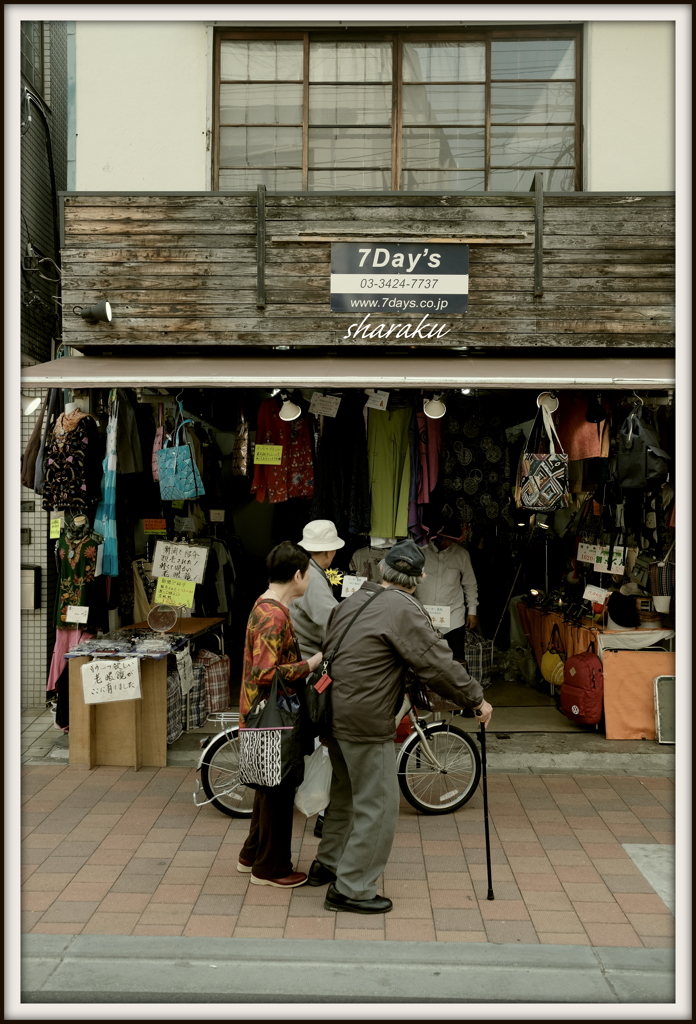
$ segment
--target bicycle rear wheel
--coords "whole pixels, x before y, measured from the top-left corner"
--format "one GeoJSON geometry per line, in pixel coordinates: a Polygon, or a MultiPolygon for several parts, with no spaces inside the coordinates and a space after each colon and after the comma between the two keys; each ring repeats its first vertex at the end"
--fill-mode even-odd
{"type": "Polygon", "coordinates": [[[423,813],[432,815],[450,813],[464,805],[472,796],[478,785],[481,772],[481,761],[479,752],[474,740],[461,730],[443,721],[425,726],[424,731],[430,749],[442,768],[437,768],[429,761],[419,734],[415,731],[402,745],[397,768],[399,785],[403,794],[410,804],[423,813]]]}
{"type": "Polygon", "coordinates": [[[214,739],[205,749],[200,771],[203,788],[212,805],[225,814],[234,817],[250,817],[253,809],[254,791],[239,781],[239,748],[238,727],[233,727],[214,739]]]}

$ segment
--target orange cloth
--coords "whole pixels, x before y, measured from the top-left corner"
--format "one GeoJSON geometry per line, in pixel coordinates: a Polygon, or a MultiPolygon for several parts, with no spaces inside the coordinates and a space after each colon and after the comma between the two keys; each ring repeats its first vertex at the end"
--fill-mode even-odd
{"type": "Polygon", "coordinates": [[[675,675],[675,653],[644,650],[646,651],[605,651],[603,657],[605,730],[607,739],[638,739],[655,740],[656,734],[654,699],[654,679],[661,675],[675,675]]]}

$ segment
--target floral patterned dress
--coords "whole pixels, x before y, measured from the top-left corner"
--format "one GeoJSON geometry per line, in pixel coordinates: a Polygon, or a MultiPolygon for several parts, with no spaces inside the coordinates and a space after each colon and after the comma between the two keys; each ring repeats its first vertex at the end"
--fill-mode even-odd
{"type": "Polygon", "coordinates": [[[257,600],[249,616],[245,640],[243,670],[240,698],[240,726],[244,725],[246,717],[261,687],[270,687],[276,670],[280,672],[284,685],[289,693],[293,692],[292,683],[307,676],[309,669],[308,662],[300,659],[296,637],[288,612],[281,604],[271,599],[261,597],[257,600]]]}
{"type": "Polygon", "coordinates": [[[262,401],[259,409],[256,436],[256,444],[282,445],[283,449],[281,465],[255,465],[251,491],[259,502],[263,502],[267,496],[270,503],[282,502],[292,498],[312,497],[314,493],[314,471],[311,432],[308,417],[302,416],[292,421],[281,420],[276,400],[272,398],[262,401]]]}
{"type": "MultiPolygon", "coordinates": [[[[100,628],[108,627],[108,616],[105,603],[103,609],[96,607],[97,603],[101,604],[102,588],[96,586],[97,549],[103,539],[101,535],[90,531],[81,539],[72,539],[64,534],[56,543],[56,551],[59,564],[59,581],[56,604],[55,625],[57,629],[76,630],[76,624],[67,620],[68,608],[72,606],[86,606],[90,608],[89,625],[96,619],[106,619],[105,623],[100,621],[95,624],[100,628]]],[[[82,629],[89,628],[83,624],[82,629]]]]}

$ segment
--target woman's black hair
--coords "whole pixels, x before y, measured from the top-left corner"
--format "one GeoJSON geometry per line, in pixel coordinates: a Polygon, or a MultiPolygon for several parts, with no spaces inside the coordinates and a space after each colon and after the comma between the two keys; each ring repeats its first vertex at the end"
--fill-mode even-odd
{"type": "Polygon", "coordinates": [[[287,583],[293,578],[296,572],[300,571],[303,576],[307,570],[310,560],[310,556],[304,549],[294,542],[290,541],[283,541],[271,550],[266,560],[266,564],[269,575],[269,583],[287,583]]]}

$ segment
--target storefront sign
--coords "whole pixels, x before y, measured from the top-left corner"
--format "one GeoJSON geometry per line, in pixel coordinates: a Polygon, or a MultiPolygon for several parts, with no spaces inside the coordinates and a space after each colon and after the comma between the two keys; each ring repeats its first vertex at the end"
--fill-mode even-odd
{"type": "Polygon", "coordinates": [[[89,606],[68,606],[66,612],[66,617],[65,621],[73,623],[86,623],[89,615],[89,606]]]}
{"type": "Polygon", "coordinates": [[[366,408],[384,411],[386,410],[389,398],[389,393],[384,391],[375,390],[368,398],[365,404],[366,408]]]}
{"type": "Polygon", "coordinates": [[[140,658],[125,658],[117,660],[103,660],[93,661],[82,666],[81,673],[85,705],[141,698],[140,675],[140,658]]]}
{"type": "Polygon", "coordinates": [[[622,573],[625,568],[625,564],[623,560],[623,549],[619,547],[615,548],[612,554],[611,565],[609,561],[610,546],[601,546],[597,548],[594,565],[595,571],[617,574],[622,573]]]}
{"type": "Polygon", "coordinates": [[[145,535],[166,535],[167,529],[167,524],[165,519],[143,519],[145,535]]]}
{"type": "Polygon", "coordinates": [[[165,577],[176,580],[184,580],[202,583],[208,554],[208,548],[200,546],[157,541],[154,554],[152,573],[152,577],[165,577]]]}
{"type": "Polygon", "coordinates": [[[440,606],[424,605],[425,610],[429,615],[433,623],[436,628],[450,628],[450,606],[440,606]]]}
{"type": "Polygon", "coordinates": [[[357,576],[350,576],[346,575],[343,579],[341,594],[342,597],[346,597],[351,595],[361,588],[362,584],[367,581],[367,577],[357,576]]]}
{"type": "Polygon", "coordinates": [[[583,543],[578,544],[577,561],[580,562],[594,564],[599,548],[597,545],[583,543]]]}
{"type": "Polygon", "coordinates": [[[468,310],[469,252],[467,245],[452,243],[425,246],[418,243],[396,244],[387,242],[382,245],[354,242],[332,243],[331,270],[331,310],[337,312],[366,312],[423,314],[441,312],[461,314],[468,310]]]}
{"type": "Polygon", "coordinates": [[[598,604],[604,604],[608,591],[599,587],[588,585],[585,589],[583,595],[583,599],[598,604]]]}
{"type": "Polygon", "coordinates": [[[192,607],[196,583],[192,581],[160,577],[157,582],[155,594],[155,602],[175,606],[188,608],[192,607]]]}
{"type": "Polygon", "coordinates": [[[309,412],[321,415],[332,417],[336,416],[340,405],[341,397],[324,395],[318,392],[314,392],[309,407],[309,412]]]}
{"type": "Polygon", "coordinates": [[[254,450],[254,464],[267,465],[280,465],[282,461],[283,445],[256,444],[254,450]]]}

